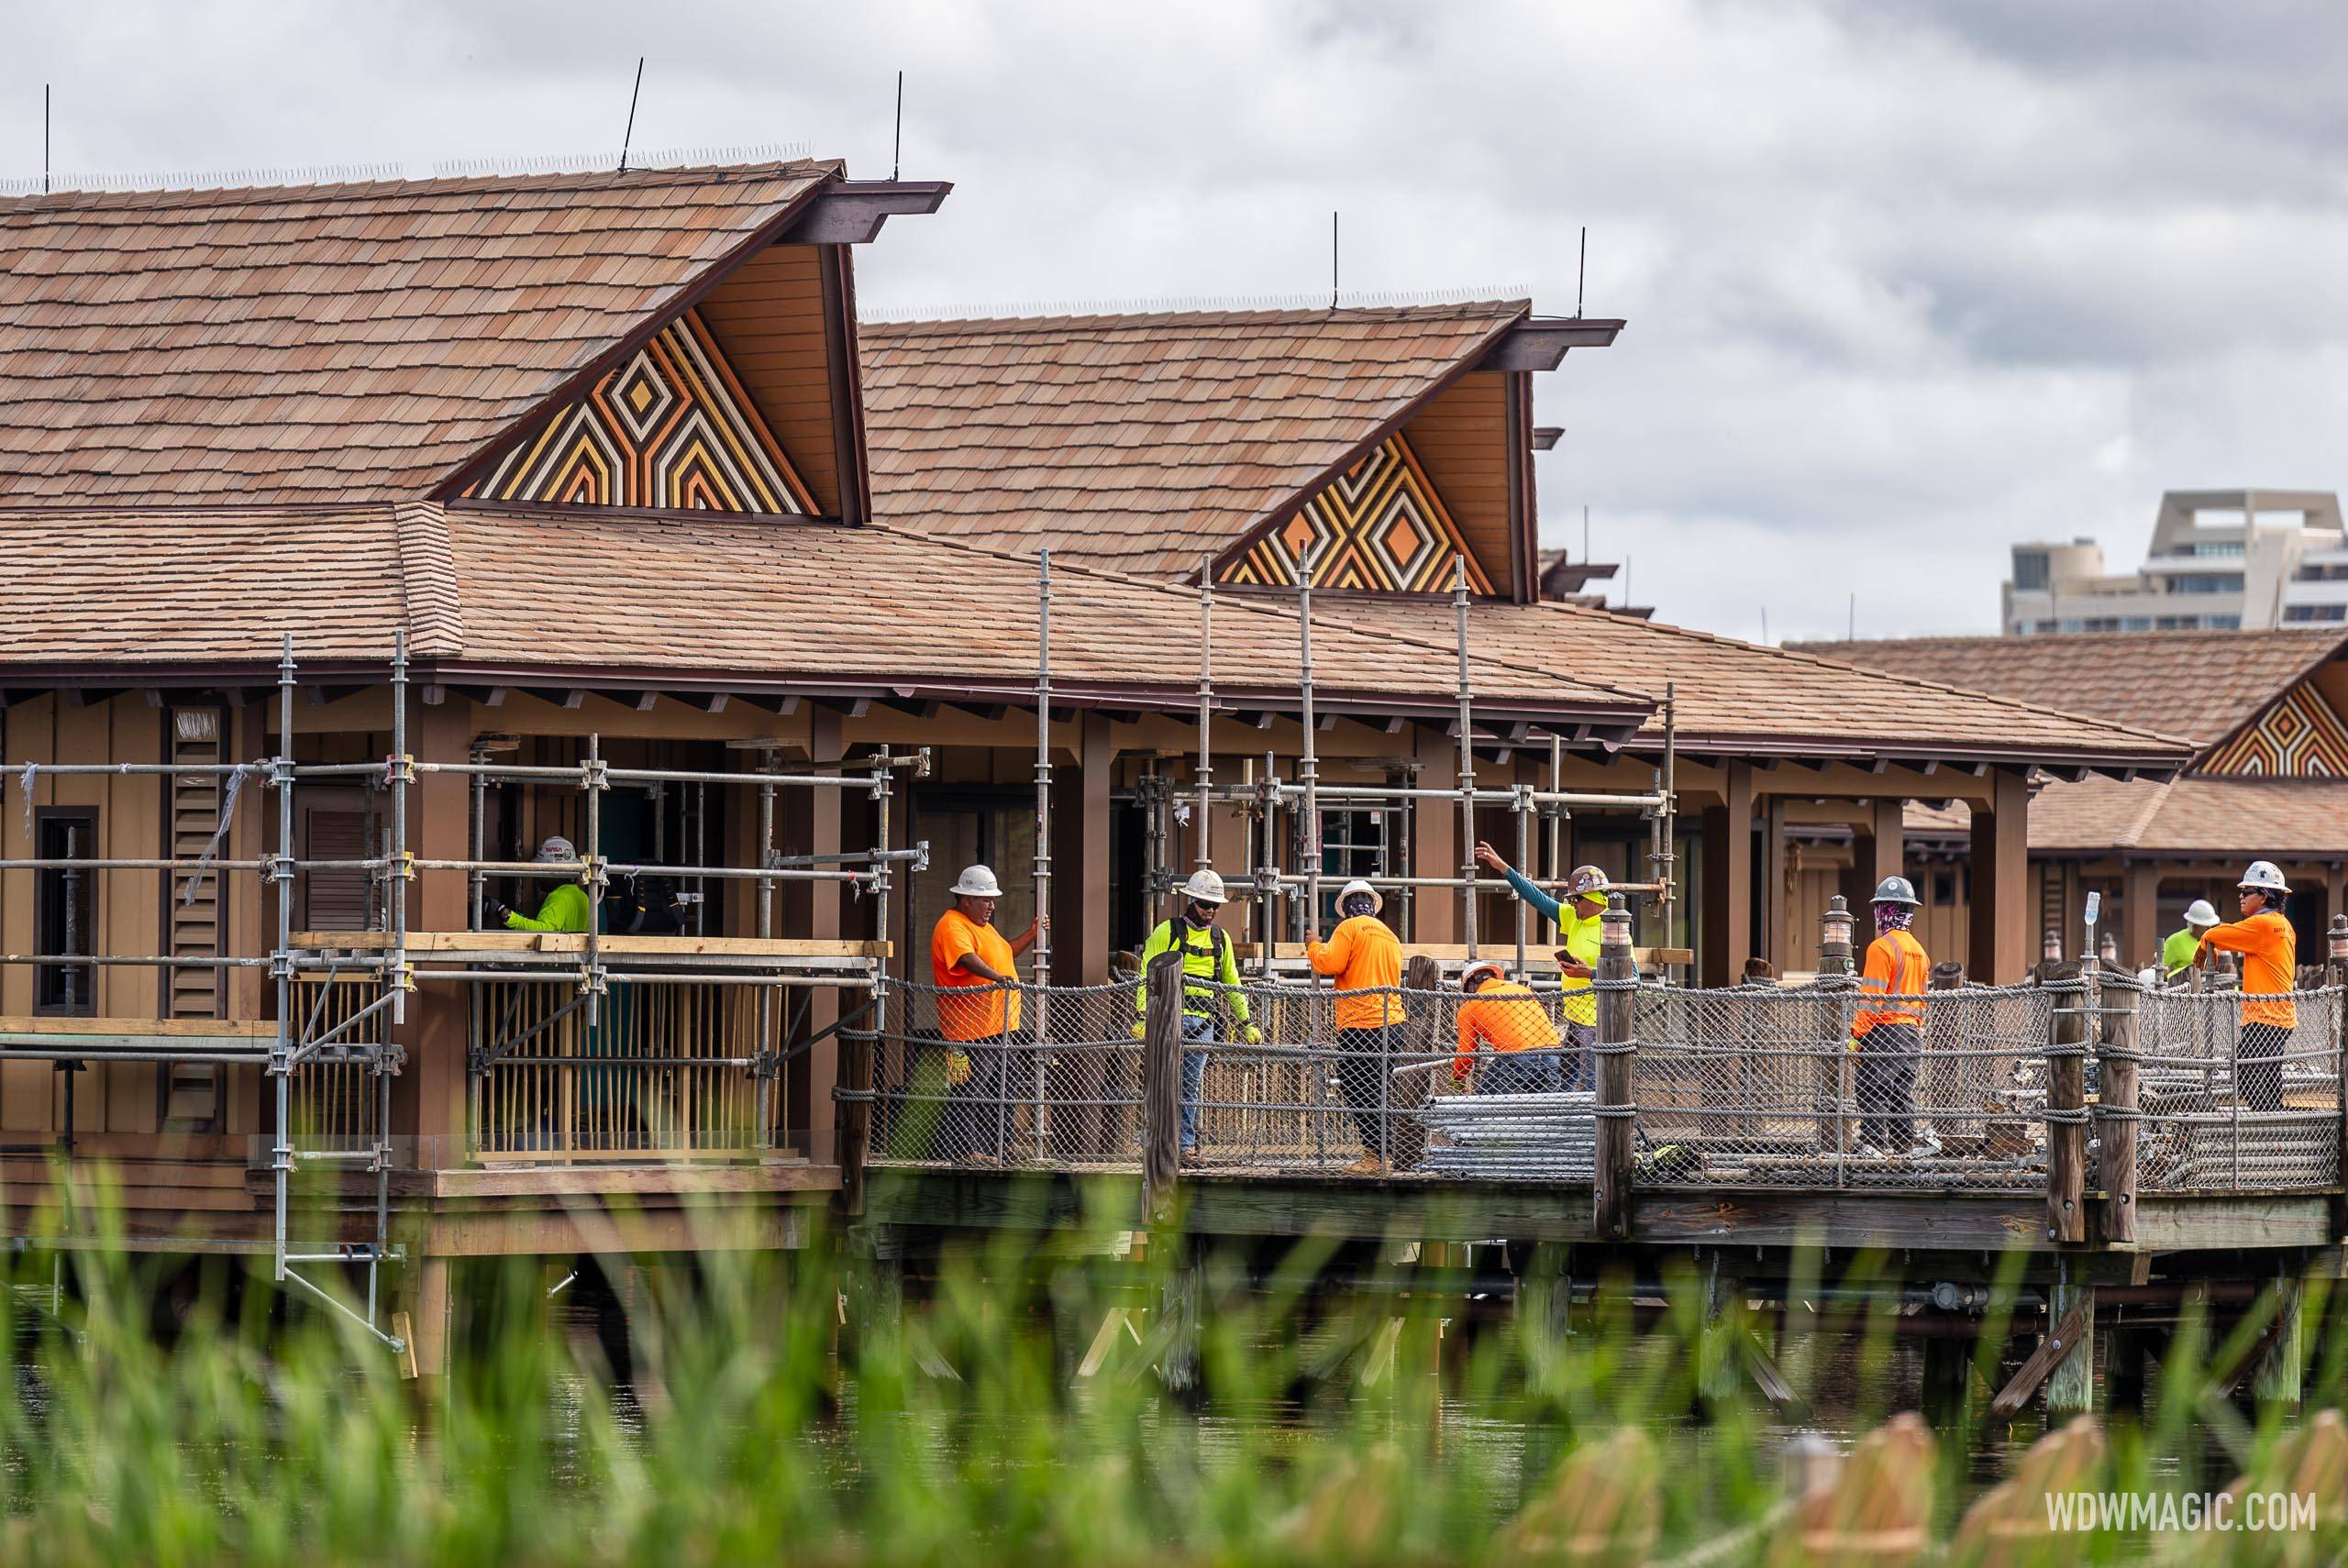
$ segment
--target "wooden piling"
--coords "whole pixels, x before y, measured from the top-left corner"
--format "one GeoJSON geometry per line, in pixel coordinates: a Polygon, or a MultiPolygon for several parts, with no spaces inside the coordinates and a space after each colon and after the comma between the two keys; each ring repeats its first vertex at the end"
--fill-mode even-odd
{"type": "Polygon", "coordinates": [[[2097,1114],[2102,1239],[2110,1245],[2133,1246],[2136,1237],[2140,1111],[2137,1013],[2140,993],[2132,984],[2110,987],[2102,1008],[2095,1016],[2101,1087],[2097,1114]]]}
{"type": "Polygon", "coordinates": [[[2266,1335],[2252,1375],[2252,1391],[2259,1404],[2277,1403],[2297,1408],[2303,1397],[2303,1379],[2306,1361],[2303,1321],[2303,1285],[2297,1277],[2285,1277],[2276,1282],[2276,1318],[2266,1335]]]}
{"type": "Polygon", "coordinates": [[[2086,1242],[2085,1187],[2087,1126],[2085,1101],[2085,1069],[2094,992],[2090,959],[2059,966],[2050,977],[2055,987],[2047,1048],[2047,1231],[2049,1239],[2062,1243],[2086,1242]]]}
{"type": "Polygon", "coordinates": [[[2092,1414],[2096,1302],[2093,1286],[2066,1281],[2056,1283],[2050,1296],[2048,1315],[2059,1339],[2067,1328],[2071,1342],[2061,1347],[2055,1363],[2046,1378],[2046,1408],[2050,1423],[2070,1416],[2092,1414]]]}
{"type": "Polygon", "coordinates": [[[1636,967],[1632,950],[1630,916],[1620,893],[1612,893],[1601,920],[1601,944],[1595,1001],[1598,1028],[1596,1052],[1594,1230],[1600,1238],[1627,1239],[1631,1230],[1631,1193],[1635,1112],[1634,1102],[1634,1029],[1636,967]]]}
{"type": "Polygon", "coordinates": [[[1570,1284],[1568,1250],[1554,1244],[1539,1244],[1527,1249],[1510,1248],[1517,1262],[1513,1310],[1528,1383],[1534,1390],[1561,1386],[1570,1330],[1570,1284]]]}
{"type": "Polygon", "coordinates": [[[1169,1214],[1179,1181],[1181,1081],[1183,960],[1180,951],[1168,951],[1151,960],[1144,976],[1146,1001],[1144,1018],[1142,1082],[1142,1123],[1145,1194],[1148,1215],[1154,1222],[1169,1214]]]}

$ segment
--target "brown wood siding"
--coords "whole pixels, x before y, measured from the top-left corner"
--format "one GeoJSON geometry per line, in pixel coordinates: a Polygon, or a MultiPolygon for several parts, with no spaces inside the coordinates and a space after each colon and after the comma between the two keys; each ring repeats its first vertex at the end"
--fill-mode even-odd
{"type": "Polygon", "coordinates": [[[1437,395],[1402,427],[1405,437],[1499,596],[1511,599],[1515,593],[1515,541],[1511,525],[1508,379],[1505,372],[1474,371],[1464,376],[1437,395]]]}
{"type": "Polygon", "coordinates": [[[702,316],[745,390],[750,394],[825,516],[840,515],[840,465],[834,435],[834,406],[826,349],[819,247],[778,244],[746,261],[699,305],[702,316]]]}

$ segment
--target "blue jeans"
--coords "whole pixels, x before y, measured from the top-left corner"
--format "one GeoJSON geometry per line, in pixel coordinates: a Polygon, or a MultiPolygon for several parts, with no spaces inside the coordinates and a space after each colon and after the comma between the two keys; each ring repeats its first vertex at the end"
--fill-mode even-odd
{"type": "Polygon", "coordinates": [[[1565,1049],[1561,1070],[1561,1088],[1567,1092],[1593,1090],[1595,1086],[1594,1052],[1596,1034],[1595,1025],[1569,1021],[1565,1025],[1565,1049]]]}
{"type": "Polygon", "coordinates": [[[1479,1095],[1511,1095],[1553,1093],[1559,1091],[1561,1080],[1561,1064],[1556,1050],[1531,1050],[1494,1055],[1482,1070],[1477,1091],[1479,1095]]]}
{"type": "MultiPolygon", "coordinates": [[[[1207,1050],[1185,1050],[1182,1055],[1182,1083],[1180,1127],[1180,1147],[1184,1153],[1195,1152],[1199,1139],[1200,1103],[1203,1090],[1203,1078],[1208,1058],[1207,1050]]],[[[1213,1043],[1213,1022],[1211,1018],[1186,1014],[1182,1021],[1182,1036],[1185,1042],[1213,1043]]]]}

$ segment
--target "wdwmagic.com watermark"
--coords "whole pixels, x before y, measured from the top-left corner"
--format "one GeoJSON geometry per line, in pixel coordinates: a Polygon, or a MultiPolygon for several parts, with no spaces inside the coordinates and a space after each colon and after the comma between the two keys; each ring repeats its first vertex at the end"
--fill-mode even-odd
{"type": "Polygon", "coordinates": [[[2048,1529],[2054,1532],[2112,1532],[2119,1533],[2314,1531],[2320,1518],[2316,1494],[2244,1492],[2240,1494],[2051,1492],[2045,1496],[2048,1529]]]}

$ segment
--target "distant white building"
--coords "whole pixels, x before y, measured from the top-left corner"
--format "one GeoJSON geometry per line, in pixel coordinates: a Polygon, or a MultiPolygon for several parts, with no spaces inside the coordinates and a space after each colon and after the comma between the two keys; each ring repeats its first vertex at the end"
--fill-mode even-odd
{"type": "Polygon", "coordinates": [[[2002,588],[2002,629],[2007,635],[2141,631],[2251,629],[2348,622],[2348,539],[2338,499],[2332,492],[2246,490],[2168,491],[2163,499],[2144,564],[2132,574],[2106,575],[2101,547],[2090,539],[2015,544],[2011,576],[2002,588]]]}

